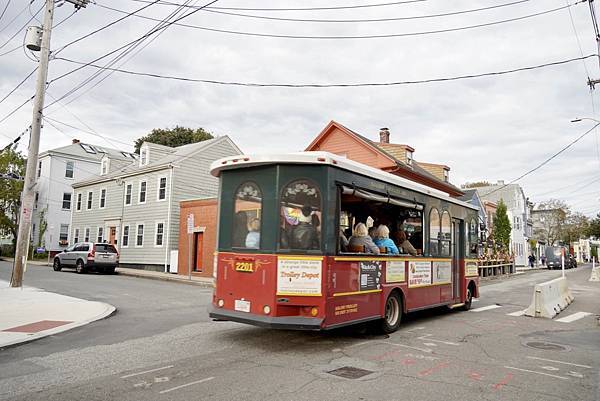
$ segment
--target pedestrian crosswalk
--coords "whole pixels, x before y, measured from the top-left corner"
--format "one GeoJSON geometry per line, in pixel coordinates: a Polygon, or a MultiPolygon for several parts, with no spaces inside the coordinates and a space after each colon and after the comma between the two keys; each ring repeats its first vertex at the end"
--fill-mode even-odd
{"type": "MultiPolygon", "coordinates": [[[[560,323],[572,323],[587,317],[593,315],[593,313],[583,311],[579,311],[571,313],[568,313],[568,311],[563,311],[559,317],[552,320],[560,323]]],[[[470,309],[470,312],[479,313],[493,310],[506,307],[498,304],[492,304],[476,308],[470,309]]],[[[519,310],[505,313],[506,316],[517,317],[524,316],[526,312],[526,309],[521,309],[519,310]]]]}

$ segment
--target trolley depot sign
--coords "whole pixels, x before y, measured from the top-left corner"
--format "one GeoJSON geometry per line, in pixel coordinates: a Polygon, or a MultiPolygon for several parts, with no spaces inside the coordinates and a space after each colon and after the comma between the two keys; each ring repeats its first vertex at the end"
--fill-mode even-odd
{"type": "Polygon", "coordinates": [[[322,280],[322,257],[313,258],[309,257],[293,257],[289,258],[280,256],[278,259],[277,272],[277,295],[298,296],[321,296],[322,280]]]}

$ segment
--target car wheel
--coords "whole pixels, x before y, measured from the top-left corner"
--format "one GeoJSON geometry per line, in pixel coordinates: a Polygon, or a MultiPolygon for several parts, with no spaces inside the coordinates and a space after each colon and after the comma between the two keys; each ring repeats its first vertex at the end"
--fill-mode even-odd
{"type": "Polygon", "coordinates": [[[384,318],[381,320],[380,329],[383,333],[387,334],[395,332],[399,328],[403,312],[402,301],[398,292],[394,290],[388,297],[386,301],[385,307],[384,318]]]}
{"type": "Polygon", "coordinates": [[[105,274],[115,274],[115,268],[113,267],[109,268],[107,268],[104,270],[105,274]]]}
{"type": "Polygon", "coordinates": [[[86,269],[84,264],[82,260],[78,260],[76,264],[76,271],[78,274],[82,274],[86,272],[86,269]]]}
{"type": "Polygon", "coordinates": [[[472,288],[470,285],[467,289],[466,297],[465,302],[461,309],[461,310],[466,311],[470,310],[472,303],[473,294],[472,292],[472,288]]]}
{"type": "Polygon", "coordinates": [[[53,270],[56,271],[61,271],[62,267],[61,268],[60,260],[57,258],[55,258],[53,262],[53,270]]]}

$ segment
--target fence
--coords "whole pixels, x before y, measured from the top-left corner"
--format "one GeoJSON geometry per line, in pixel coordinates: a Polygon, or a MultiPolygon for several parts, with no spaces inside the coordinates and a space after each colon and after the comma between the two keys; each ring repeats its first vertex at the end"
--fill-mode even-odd
{"type": "Polygon", "coordinates": [[[500,276],[515,273],[515,266],[514,261],[496,260],[480,260],[478,263],[479,277],[485,277],[500,276]]]}

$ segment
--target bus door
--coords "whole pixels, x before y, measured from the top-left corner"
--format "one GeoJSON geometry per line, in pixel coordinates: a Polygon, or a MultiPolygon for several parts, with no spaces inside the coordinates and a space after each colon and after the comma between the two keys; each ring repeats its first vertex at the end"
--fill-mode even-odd
{"type": "Polygon", "coordinates": [[[460,296],[460,268],[461,250],[464,249],[464,240],[461,234],[461,226],[462,222],[457,219],[453,219],[452,222],[452,279],[453,295],[453,299],[457,300],[460,296]]]}

